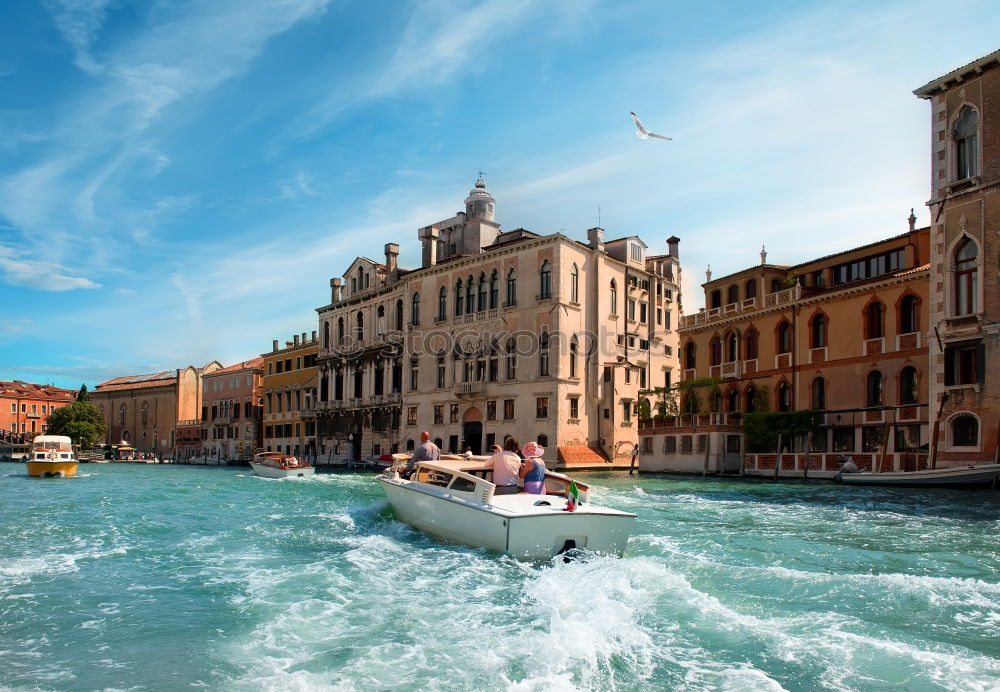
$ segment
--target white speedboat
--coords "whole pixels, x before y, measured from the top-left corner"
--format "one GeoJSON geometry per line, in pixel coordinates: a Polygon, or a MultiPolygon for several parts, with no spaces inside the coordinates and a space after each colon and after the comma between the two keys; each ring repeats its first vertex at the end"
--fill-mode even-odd
{"type": "Polygon", "coordinates": [[[268,478],[280,478],[312,476],[315,472],[315,468],[309,464],[294,457],[277,452],[258,453],[250,464],[256,475],[268,478]]]}
{"type": "Polygon", "coordinates": [[[1000,474],[1000,464],[954,466],[914,471],[882,472],[840,472],[834,478],[841,483],[855,485],[949,487],[983,485],[995,482],[1000,474]]]}
{"type": "Polygon", "coordinates": [[[495,494],[496,486],[491,482],[492,470],[484,467],[484,461],[462,459],[417,463],[410,480],[402,479],[397,472],[388,472],[379,478],[398,519],[442,540],[509,553],[518,559],[545,560],[573,549],[580,549],[622,556],[637,515],[593,504],[589,500],[589,487],[558,473],[547,472],[545,478],[545,494],[495,494]],[[566,511],[572,483],[578,489],[579,500],[573,511],[566,511]]]}

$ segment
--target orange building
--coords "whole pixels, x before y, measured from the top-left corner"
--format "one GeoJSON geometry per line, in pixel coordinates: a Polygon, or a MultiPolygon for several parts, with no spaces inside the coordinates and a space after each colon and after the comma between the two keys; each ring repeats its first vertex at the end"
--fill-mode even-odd
{"type": "Polygon", "coordinates": [[[202,448],[207,455],[219,461],[245,461],[251,459],[261,445],[263,358],[258,357],[204,374],[202,380],[202,448]]]}
{"type": "MultiPolygon", "coordinates": [[[[919,447],[928,441],[928,376],[926,332],[928,328],[929,229],[915,229],[912,213],[908,233],[794,266],[768,264],[763,250],[760,265],[712,280],[710,271],[704,285],[706,308],[681,319],[681,381],[677,396],[678,416],[645,424],[643,469],[689,471],[740,469],[742,414],[759,410],[781,411],[814,410],[822,413],[822,423],[807,451],[804,439],[787,440],[782,446],[790,453],[787,470],[797,473],[806,462],[823,473],[839,470],[839,457],[852,455],[860,467],[870,466],[880,452],[885,466],[915,464],[919,447]],[[683,383],[704,382],[700,390],[686,390],[683,383]]],[[[773,474],[776,458],[771,455],[746,455],[741,462],[746,473],[773,474]]]]}
{"type": "Polygon", "coordinates": [[[76,392],[47,385],[39,385],[16,380],[12,382],[0,382],[0,429],[8,440],[13,435],[19,439],[22,434],[25,440],[46,432],[48,415],[59,407],[72,403],[76,397],[76,392]]]}

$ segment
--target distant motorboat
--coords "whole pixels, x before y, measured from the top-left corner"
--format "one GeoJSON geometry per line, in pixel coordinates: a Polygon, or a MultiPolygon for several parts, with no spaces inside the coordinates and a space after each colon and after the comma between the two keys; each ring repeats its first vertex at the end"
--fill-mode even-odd
{"type": "Polygon", "coordinates": [[[577,549],[619,556],[624,552],[636,515],[590,503],[588,484],[577,482],[561,474],[546,471],[544,494],[495,494],[496,487],[492,482],[492,469],[485,468],[484,459],[453,458],[417,463],[410,480],[402,479],[397,472],[387,472],[378,479],[398,519],[439,539],[508,553],[519,559],[542,560],[577,549]],[[574,499],[575,510],[567,511],[573,487],[577,489],[579,497],[574,499]]]}
{"type": "Polygon", "coordinates": [[[1000,475],[1000,464],[984,464],[982,465],[952,466],[941,468],[912,471],[872,472],[852,472],[843,470],[835,476],[835,480],[844,484],[859,485],[933,487],[956,487],[982,485],[994,483],[1000,475]]]}
{"type": "Polygon", "coordinates": [[[279,452],[265,452],[255,455],[254,459],[250,464],[255,474],[262,477],[271,478],[282,478],[311,476],[315,474],[315,468],[309,464],[293,456],[286,455],[279,452]]]}
{"type": "Polygon", "coordinates": [[[40,435],[35,437],[32,443],[30,452],[25,461],[29,475],[35,477],[67,477],[76,476],[79,462],[73,448],[71,437],[66,436],[48,435],[40,435]]]}

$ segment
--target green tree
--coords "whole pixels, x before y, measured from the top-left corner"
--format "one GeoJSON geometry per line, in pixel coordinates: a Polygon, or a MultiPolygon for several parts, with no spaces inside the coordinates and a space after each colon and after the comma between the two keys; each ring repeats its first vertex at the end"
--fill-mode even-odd
{"type": "Polygon", "coordinates": [[[89,401],[89,397],[87,388],[86,384],[83,384],[80,389],[76,398],[77,401],[89,401]]]}
{"type": "MultiPolygon", "coordinates": [[[[69,436],[73,442],[83,448],[90,448],[105,436],[106,430],[106,424],[102,412],[86,399],[78,399],[74,403],[58,408],[47,417],[47,434],[69,436]]],[[[84,395],[86,391],[80,390],[84,395]]]]}

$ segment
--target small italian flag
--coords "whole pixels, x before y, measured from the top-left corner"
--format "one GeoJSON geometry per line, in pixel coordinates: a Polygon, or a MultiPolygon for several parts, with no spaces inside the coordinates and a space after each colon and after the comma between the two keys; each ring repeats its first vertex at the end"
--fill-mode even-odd
{"type": "Polygon", "coordinates": [[[579,501],[579,490],[574,480],[571,481],[567,491],[567,504],[563,511],[574,512],[579,501]]]}

